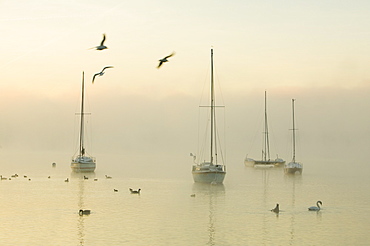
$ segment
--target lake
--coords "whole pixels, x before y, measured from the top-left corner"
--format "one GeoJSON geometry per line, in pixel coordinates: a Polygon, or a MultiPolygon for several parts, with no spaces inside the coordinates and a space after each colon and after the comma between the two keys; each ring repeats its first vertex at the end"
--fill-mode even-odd
{"type": "Polygon", "coordinates": [[[258,169],[244,166],[243,158],[231,160],[227,166],[227,174],[223,185],[194,184],[191,174],[191,160],[185,157],[178,163],[164,159],[162,164],[156,157],[152,160],[143,158],[113,165],[106,157],[97,158],[97,172],[83,175],[72,173],[69,167],[68,159],[63,163],[58,162],[55,168],[41,154],[14,160],[10,157],[5,160],[9,165],[2,165],[1,174],[8,178],[17,172],[18,177],[0,181],[1,196],[0,211],[0,245],[263,245],[367,245],[370,240],[368,215],[370,211],[370,180],[368,176],[370,169],[367,162],[348,163],[342,160],[305,160],[303,175],[285,175],[282,168],[258,169]],[[319,199],[323,203],[321,211],[317,212],[308,211],[308,207],[315,205],[319,199]],[[78,209],[91,209],[91,215],[79,216],[78,209]],[[281,213],[277,214],[269,211],[275,207],[276,203],[280,204],[281,213]],[[130,193],[129,188],[142,189],[140,195],[130,193]],[[112,179],[105,179],[106,174],[112,176],[112,179]]]}

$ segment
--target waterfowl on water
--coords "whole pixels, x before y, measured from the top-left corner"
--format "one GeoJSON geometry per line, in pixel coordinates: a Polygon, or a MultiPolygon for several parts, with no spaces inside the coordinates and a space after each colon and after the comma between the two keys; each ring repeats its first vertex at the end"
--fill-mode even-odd
{"type": "Polygon", "coordinates": [[[271,210],[272,212],[279,213],[280,212],[279,208],[279,204],[277,203],[275,208],[271,210]]]}
{"type": "Polygon", "coordinates": [[[139,188],[138,190],[134,190],[130,188],[129,189],[132,194],[140,194],[141,189],[139,188]]]}
{"type": "Polygon", "coordinates": [[[80,209],[79,212],[79,214],[80,216],[85,215],[89,215],[91,211],[92,210],[84,210],[80,209]]]}
{"type": "Polygon", "coordinates": [[[316,204],[316,206],[312,206],[307,209],[310,211],[320,211],[321,208],[320,205],[322,206],[322,202],[321,201],[317,201],[316,204]]]}

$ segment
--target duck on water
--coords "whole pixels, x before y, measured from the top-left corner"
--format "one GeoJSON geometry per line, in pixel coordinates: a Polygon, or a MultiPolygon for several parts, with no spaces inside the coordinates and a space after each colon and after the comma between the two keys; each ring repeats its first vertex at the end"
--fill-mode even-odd
{"type": "Polygon", "coordinates": [[[92,210],[84,210],[80,209],[79,212],[79,214],[80,216],[85,215],[89,215],[91,211],[92,210]]]}

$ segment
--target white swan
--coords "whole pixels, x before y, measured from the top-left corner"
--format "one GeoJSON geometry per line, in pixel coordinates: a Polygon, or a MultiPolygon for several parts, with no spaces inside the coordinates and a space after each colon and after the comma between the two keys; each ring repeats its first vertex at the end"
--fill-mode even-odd
{"type": "Polygon", "coordinates": [[[320,206],[321,204],[322,206],[322,202],[321,201],[317,201],[316,204],[316,206],[312,206],[307,209],[310,211],[319,211],[321,209],[320,206]]]}

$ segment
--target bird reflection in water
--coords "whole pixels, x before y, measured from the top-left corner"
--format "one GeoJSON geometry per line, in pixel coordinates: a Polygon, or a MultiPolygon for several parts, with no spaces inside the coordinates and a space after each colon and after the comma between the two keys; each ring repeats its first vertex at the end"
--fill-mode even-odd
{"type": "Polygon", "coordinates": [[[296,196],[296,185],[300,186],[301,185],[302,177],[301,175],[284,175],[284,177],[285,181],[289,183],[289,186],[291,183],[292,188],[291,195],[292,193],[291,206],[291,210],[292,208],[293,212],[291,212],[290,225],[290,244],[296,244],[296,240],[295,236],[296,232],[295,229],[296,221],[296,217],[295,219],[296,214],[294,211],[295,210],[296,196]]]}
{"type": "MultiPolygon", "coordinates": [[[[79,245],[84,245],[84,239],[85,235],[84,230],[84,222],[85,218],[83,215],[82,217],[79,211],[78,222],[77,220],[78,235],[79,245]]],[[[78,208],[83,208],[84,206],[84,200],[83,202],[84,194],[84,185],[85,183],[83,178],[79,178],[78,181],[78,187],[78,208]]]]}
{"type": "Polygon", "coordinates": [[[83,216],[78,216],[77,226],[78,230],[78,235],[79,245],[83,246],[84,244],[85,246],[84,241],[84,236],[85,238],[84,229],[84,223],[85,217],[83,216]]]}

